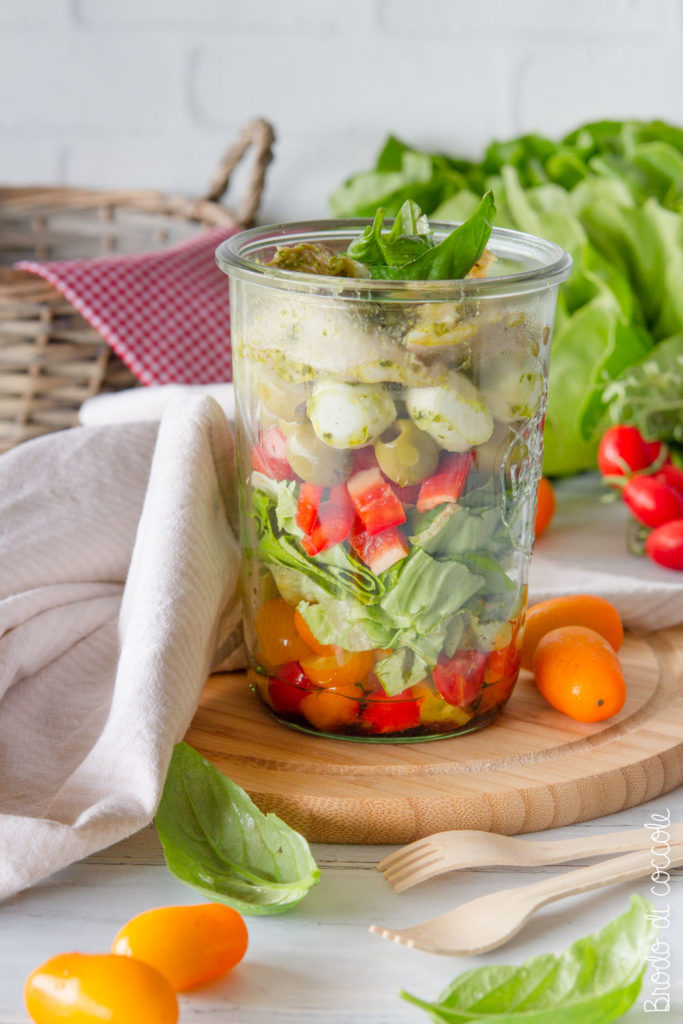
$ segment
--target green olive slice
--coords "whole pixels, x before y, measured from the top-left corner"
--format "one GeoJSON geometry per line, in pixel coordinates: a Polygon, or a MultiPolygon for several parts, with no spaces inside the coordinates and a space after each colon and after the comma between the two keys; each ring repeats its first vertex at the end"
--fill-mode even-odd
{"type": "Polygon", "coordinates": [[[286,454],[290,465],[294,472],[306,482],[324,487],[333,486],[342,482],[348,477],[351,465],[351,455],[349,451],[331,448],[318,438],[310,422],[305,422],[296,425],[288,434],[286,444],[286,454]]]}
{"type": "Polygon", "coordinates": [[[433,439],[420,429],[409,419],[397,419],[392,425],[374,444],[375,454],[381,470],[387,477],[400,486],[407,486],[421,482],[435,472],[439,458],[439,448],[433,439]]]}

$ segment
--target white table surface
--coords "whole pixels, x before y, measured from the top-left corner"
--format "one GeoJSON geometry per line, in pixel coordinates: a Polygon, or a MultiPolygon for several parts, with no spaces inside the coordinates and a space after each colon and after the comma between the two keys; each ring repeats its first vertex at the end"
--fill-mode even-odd
{"type": "MultiPolygon", "coordinates": [[[[371,923],[400,927],[418,922],[471,898],[567,870],[563,865],[531,870],[481,868],[436,879],[397,895],[375,868],[378,861],[393,848],[373,846],[316,845],[312,848],[322,872],[321,881],[294,910],[275,917],[247,917],[251,942],[244,961],[224,978],[181,996],[180,1022],[253,1024],[416,1024],[429,1018],[397,996],[400,987],[431,1000],[461,971],[487,963],[517,963],[540,952],[558,952],[627,908],[631,891],[650,897],[659,910],[671,904],[671,928],[659,934],[671,945],[671,1012],[653,1016],[642,1009],[653,988],[649,969],[638,1002],[622,1020],[627,1024],[662,1019],[671,1024],[683,1021],[683,870],[673,872],[671,894],[665,898],[650,894],[650,878],[554,903],[540,911],[508,945],[481,957],[455,958],[436,956],[400,947],[367,931],[371,923]]],[[[24,1024],[30,1020],[23,1006],[23,981],[32,969],[51,956],[64,951],[106,952],[117,930],[128,918],[154,906],[198,902],[195,892],[174,879],[166,869],[155,832],[151,826],[131,838],[74,865],[0,906],[0,1024],[24,1024]]],[[[683,821],[683,786],[646,804],[600,819],[543,834],[552,838],[575,837],[645,825],[653,812],[670,815],[672,821],[683,821]]]]}

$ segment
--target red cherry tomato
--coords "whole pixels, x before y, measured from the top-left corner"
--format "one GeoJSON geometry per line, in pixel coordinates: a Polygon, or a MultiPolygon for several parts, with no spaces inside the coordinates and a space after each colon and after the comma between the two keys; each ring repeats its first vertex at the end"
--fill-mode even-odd
{"type": "Polygon", "coordinates": [[[419,701],[413,698],[410,688],[397,696],[373,695],[361,712],[360,719],[369,729],[372,734],[384,734],[396,732],[401,732],[420,726],[420,708],[419,701]]]}
{"type": "Polygon", "coordinates": [[[683,492],[683,469],[670,463],[666,463],[655,475],[657,479],[660,479],[675,489],[683,492]]]}
{"type": "Polygon", "coordinates": [[[293,714],[298,712],[301,701],[307,692],[315,688],[313,683],[305,675],[298,662],[290,662],[277,667],[277,675],[268,679],[268,692],[274,711],[283,714],[293,714]]]}
{"type": "Polygon", "coordinates": [[[683,491],[676,490],[657,474],[652,476],[636,476],[627,481],[622,492],[623,499],[635,517],[644,525],[655,528],[673,520],[683,518],[683,491]]]}
{"type": "Polygon", "coordinates": [[[603,436],[598,449],[598,467],[603,476],[624,476],[648,468],[660,455],[662,448],[662,442],[646,442],[636,427],[628,426],[615,426],[608,429],[603,436]]]}
{"type": "Polygon", "coordinates": [[[457,653],[450,659],[442,655],[432,672],[432,677],[436,687],[446,702],[455,706],[464,706],[472,702],[478,694],[482,686],[487,657],[484,653],[474,650],[465,650],[457,653]]]}
{"type": "Polygon", "coordinates": [[[652,530],[645,542],[645,552],[656,563],[666,568],[683,571],[683,517],[669,522],[652,530]]]}

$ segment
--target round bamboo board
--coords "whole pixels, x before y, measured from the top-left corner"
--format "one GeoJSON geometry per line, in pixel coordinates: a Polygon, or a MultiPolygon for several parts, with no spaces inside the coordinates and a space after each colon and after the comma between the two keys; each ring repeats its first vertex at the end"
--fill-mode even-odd
{"type": "Polygon", "coordinates": [[[538,831],[599,817],[647,801],[683,782],[683,626],[655,633],[626,636],[620,655],[627,683],[627,701],[619,715],[604,723],[581,724],[549,708],[525,672],[498,721],[478,732],[426,743],[380,745],[322,739],[291,730],[273,720],[250,690],[242,674],[211,676],[185,740],[247,791],[263,811],[273,811],[310,841],[334,843],[403,844],[444,829],[478,829],[507,834],[538,831]]]}

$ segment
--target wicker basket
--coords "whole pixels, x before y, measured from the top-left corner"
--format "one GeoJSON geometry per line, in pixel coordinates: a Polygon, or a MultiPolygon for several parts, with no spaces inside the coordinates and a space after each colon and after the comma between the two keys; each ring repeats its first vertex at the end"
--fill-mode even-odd
{"type": "Polygon", "coordinates": [[[76,425],[81,403],[98,392],[118,390],[136,385],[136,379],[101,337],[49,283],[31,274],[14,270],[11,265],[19,259],[73,259],[154,250],[185,240],[206,227],[251,225],[260,201],[267,166],[272,158],[273,130],[267,122],[257,119],[248,124],[229,148],[215,172],[206,195],[196,200],[164,195],[158,192],[125,190],[109,191],[37,187],[0,189],[0,452],[34,436],[76,425]],[[235,213],[219,203],[234,169],[252,146],[255,154],[247,188],[235,213]]]}

